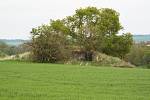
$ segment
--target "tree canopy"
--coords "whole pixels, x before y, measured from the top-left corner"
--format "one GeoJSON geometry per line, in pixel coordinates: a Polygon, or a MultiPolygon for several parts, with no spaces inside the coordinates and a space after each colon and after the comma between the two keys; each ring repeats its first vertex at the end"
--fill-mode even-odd
{"type": "Polygon", "coordinates": [[[67,16],[67,17],[61,20],[60,19],[56,20],[51,20],[49,24],[40,26],[36,28],[33,28],[31,32],[32,34],[33,55],[37,55],[34,57],[38,58],[42,58],[40,59],[36,59],[46,62],[51,62],[49,58],[54,58],[56,62],[57,60],[55,59],[61,59],[57,56],[56,58],[56,55],[65,55],[62,53],[66,51],[63,50],[68,50],[69,48],[68,47],[78,46],[78,47],[83,49],[83,50],[88,52],[92,52],[96,51],[106,53],[106,54],[116,56],[122,58],[124,57],[126,53],[128,53],[132,44],[132,35],[128,33],[122,35],[118,35],[119,31],[124,28],[120,25],[119,17],[119,13],[112,9],[108,8],[97,9],[96,7],[86,7],[88,8],[83,8],[77,9],[75,14],[71,16],[67,16]],[[46,60],[41,60],[41,59],[45,59],[46,60]]]}

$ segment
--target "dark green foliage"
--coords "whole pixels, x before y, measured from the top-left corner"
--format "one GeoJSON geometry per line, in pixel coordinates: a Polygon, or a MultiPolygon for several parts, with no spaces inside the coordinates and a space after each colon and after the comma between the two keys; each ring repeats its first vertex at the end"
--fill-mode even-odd
{"type": "Polygon", "coordinates": [[[124,58],[127,53],[129,52],[132,45],[132,40],[133,42],[132,36],[129,32],[128,34],[124,34],[119,36],[114,35],[112,36],[107,36],[105,40],[105,47],[103,48],[103,52],[109,55],[111,55],[117,57],[124,58]]]}
{"type": "Polygon", "coordinates": [[[146,52],[143,57],[143,64],[148,65],[150,65],[150,52],[146,52]]]}
{"type": "Polygon", "coordinates": [[[0,57],[5,57],[7,55],[1,51],[0,52],[0,57]]]}
{"type": "Polygon", "coordinates": [[[0,43],[0,57],[5,57],[6,55],[4,52],[4,51],[7,46],[5,43],[1,42],[0,43]]]}
{"type": "Polygon", "coordinates": [[[141,43],[137,43],[139,44],[134,44],[131,49],[129,53],[127,54],[125,58],[126,60],[127,61],[128,61],[135,65],[142,66],[140,65],[146,66],[144,65],[148,66],[150,63],[150,47],[147,46],[141,43]]]}

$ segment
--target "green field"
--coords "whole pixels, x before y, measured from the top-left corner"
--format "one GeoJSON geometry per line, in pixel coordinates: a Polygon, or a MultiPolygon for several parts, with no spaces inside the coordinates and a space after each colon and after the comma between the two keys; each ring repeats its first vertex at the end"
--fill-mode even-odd
{"type": "Polygon", "coordinates": [[[119,68],[101,67],[92,67],[78,66],[68,65],[46,64],[37,64],[27,63],[7,62],[0,62],[0,100],[150,100],[150,70],[146,69],[123,69],[119,68]]]}

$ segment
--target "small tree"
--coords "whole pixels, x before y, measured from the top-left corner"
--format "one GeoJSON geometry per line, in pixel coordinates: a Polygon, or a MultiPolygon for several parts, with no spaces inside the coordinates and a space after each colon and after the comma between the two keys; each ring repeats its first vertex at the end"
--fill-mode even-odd
{"type": "Polygon", "coordinates": [[[61,24],[55,21],[52,21],[50,25],[44,25],[37,28],[32,29],[32,50],[33,60],[39,62],[48,62],[53,63],[63,60],[65,60],[68,56],[64,54],[66,49],[65,45],[66,43],[66,38],[64,34],[62,34],[63,31],[58,29],[57,27],[61,24]]]}

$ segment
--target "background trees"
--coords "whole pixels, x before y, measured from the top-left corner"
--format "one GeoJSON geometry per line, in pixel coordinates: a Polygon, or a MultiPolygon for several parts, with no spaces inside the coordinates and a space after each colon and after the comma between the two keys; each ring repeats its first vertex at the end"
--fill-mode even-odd
{"type": "Polygon", "coordinates": [[[0,57],[2,57],[16,55],[31,51],[31,48],[28,44],[30,43],[26,43],[16,46],[12,46],[2,42],[0,42],[0,57]]]}
{"type": "Polygon", "coordinates": [[[70,48],[74,46],[76,46],[81,49],[85,51],[85,56],[86,60],[90,60],[88,59],[91,58],[94,51],[106,53],[106,54],[116,56],[122,58],[124,57],[126,53],[128,53],[130,48],[132,44],[132,38],[131,34],[125,34],[118,36],[119,31],[123,28],[122,27],[119,21],[119,13],[112,9],[106,8],[98,9],[94,7],[89,7],[82,9],[83,8],[78,9],[74,15],[70,16],[67,17],[62,20],[55,20],[57,21],[51,20],[49,25],[43,25],[33,29],[31,33],[32,33],[32,48],[33,56],[36,61],[45,62],[56,62],[61,60],[65,57],[67,57],[68,58],[65,52],[69,52],[70,48]]]}

